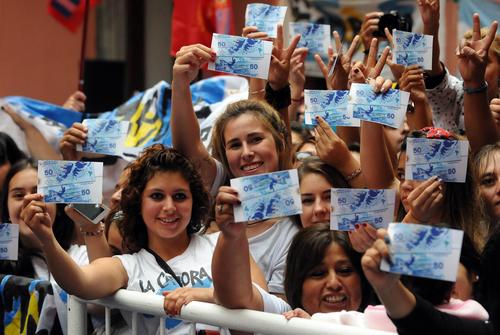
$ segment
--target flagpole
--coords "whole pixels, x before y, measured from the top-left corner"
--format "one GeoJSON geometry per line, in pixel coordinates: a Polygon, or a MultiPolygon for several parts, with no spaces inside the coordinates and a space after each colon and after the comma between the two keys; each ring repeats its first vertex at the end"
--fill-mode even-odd
{"type": "Polygon", "coordinates": [[[88,19],[89,9],[90,7],[89,0],[83,0],[85,1],[84,6],[84,17],[83,28],[81,48],[80,56],[79,73],[78,90],[83,92],[84,82],[84,75],[85,59],[85,55],[87,35],[88,19]]]}

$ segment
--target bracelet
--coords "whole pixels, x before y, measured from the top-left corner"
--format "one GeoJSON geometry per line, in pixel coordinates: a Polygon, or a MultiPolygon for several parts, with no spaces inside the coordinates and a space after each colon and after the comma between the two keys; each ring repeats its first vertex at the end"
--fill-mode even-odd
{"type": "Polygon", "coordinates": [[[290,99],[291,101],[296,103],[300,103],[304,102],[304,97],[300,97],[302,98],[296,99],[292,98],[290,99]]]}
{"type": "Polygon", "coordinates": [[[99,228],[95,231],[86,231],[81,228],[83,227],[80,227],[80,231],[85,237],[92,236],[101,236],[104,232],[105,228],[103,223],[99,223],[99,228]]]}
{"type": "Polygon", "coordinates": [[[465,93],[472,94],[485,92],[487,90],[488,86],[487,82],[485,81],[482,86],[481,86],[477,88],[466,88],[464,83],[463,89],[465,93]]]}
{"type": "Polygon", "coordinates": [[[249,95],[253,95],[263,93],[265,92],[265,88],[262,88],[262,89],[254,91],[250,91],[249,94],[249,95]]]}
{"type": "Polygon", "coordinates": [[[349,175],[344,178],[348,181],[348,182],[360,175],[362,171],[361,168],[358,168],[356,169],[349,175]]]}

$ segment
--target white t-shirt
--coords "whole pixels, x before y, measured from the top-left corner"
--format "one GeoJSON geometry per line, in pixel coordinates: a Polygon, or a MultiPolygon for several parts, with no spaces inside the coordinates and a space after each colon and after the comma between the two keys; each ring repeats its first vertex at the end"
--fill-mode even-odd
{"type": "Polygon", "coordinates": [[[298,226],[289,218],[282,218],[270,228],[264,232],[256,236],[249,238],[249,245],[251,254],[264,273],[269,290],[269,292],[283,294],[284,292],[284,275],[288,250],[292,240],[295,235],[299,230],[298,226]]]}
{"type": "MultiPolygon", "coordinates": [[[[167,263],[180,280],[184,287],[211,288],[213,284],[211,269],[212,258],[219,233],[205,235],[192,235],[190,243],[188,247],[184,253],[171,259],[167,263]]],[[[143,249],[138,252],[133,254],[120,255],[114,256],[120,259],[128,275],[128,282],[127,289],[137,291],[160,295],[165,291],[171,291],[180,287],[171,275],[167,274],[157,262],[154,256],[147,251],[143,249]]],[[[140,315],[138,319],[138,334],[159,334],[159,318],[148,315],[140,315]]],[[[171,318],[166,318],[165,325],[168,330],[168,334],[189,334],[189,323],[179,320],[171,318]]],[[[217,330],[218,328],[200,324],[197,324],[197,330],[206,329],[217,330]]],[[[125,320],[129,321],[131,318],[123,312],[125,320]]]]}

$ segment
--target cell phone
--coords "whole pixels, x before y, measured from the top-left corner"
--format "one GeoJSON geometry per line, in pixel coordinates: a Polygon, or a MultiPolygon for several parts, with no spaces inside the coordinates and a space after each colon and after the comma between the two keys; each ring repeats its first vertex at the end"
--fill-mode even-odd
{"type": "Polygon", "coordinates": [[[103,220],[107,216],[110,211],[108,207],[103,204],[72,204],[72,207],[79,213],[93,223],[97,224],[103,220]]]}

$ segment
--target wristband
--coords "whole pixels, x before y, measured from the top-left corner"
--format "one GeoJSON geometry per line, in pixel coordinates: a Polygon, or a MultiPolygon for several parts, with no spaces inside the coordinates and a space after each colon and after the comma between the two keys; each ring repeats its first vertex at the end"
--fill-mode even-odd
{"type": "Polygon", "coordinates": [[[485,81],[482,86],[481,86],[477,88],[469,88],[465,87],[465,83],[463,86],[463,89],[465,93],[472,94],[485,92],[487,90],[488,86],[487,82],[485,81]]]}
{"type": "Polygon", "coordinates": [[[263,93],[265,92],[265,88],[262,89],[254,91],[250,91],[249,94],[252,95],[263,93]]]}

